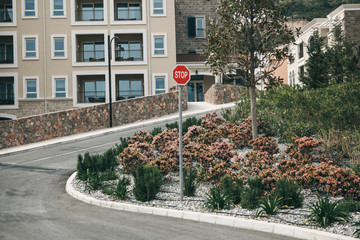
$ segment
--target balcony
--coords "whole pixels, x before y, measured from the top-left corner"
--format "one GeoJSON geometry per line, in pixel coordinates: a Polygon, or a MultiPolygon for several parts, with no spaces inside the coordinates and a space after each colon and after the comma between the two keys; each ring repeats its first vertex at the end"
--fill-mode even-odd
{"type": "Polygon", "coordinates": [[[78,87],[77,95],[78,103],[104,103],[106,100],[105,79],[105,75],[88,75],[86,76],[78,76],[77,78],[79,89],[78,87]]]}
{"type": "Polygon", "coordinates": [[[144,76],[141,74],[118,74],[120,75],[116,75],[116,100],[121,100],[139,97],[144,96],[144,76]]]}
{"type": "Polygon", "coordinates": [[[76,3],[75,17],[75,21],[104,21],[104,7],[103,2],[98,2],[100,1],[95,2],[90,0],[77,0],[76,3]]]}
{"type": "Polygon", "coordinates": [[[13,40],[13,36],[0,36],[0,64],[13,64],[14,62],[14,57],[13,40]]]}
{"type": "Polygon", "coordinates": [[[114,17],[116,21],[141,21],[142,19],[142,6],[141,1],[131,1],[117,0],[119,1],[114,1],[114,17]]]}
{"type": "Polygon", "coordinates": [[[119,34],[115,35],[117,38],[115,44],[116,44],[115,57],[115,61],[121,62],[124,61],[143,61],[143,38],[142,34],[119,34]]]}
{"type": "Polygon", "coordinates": [[[76,62],[105,62],[104,36],[99,34],[100,35],[77,35],[76,38],[77,47],[76,54],[76,62]]]}
{"type": "Polygon", "coordinates": [[[7,105],[14,105],[15,100],[14,93],[14,78],[12,77],[0,77],[0,106],[7,105]]]}

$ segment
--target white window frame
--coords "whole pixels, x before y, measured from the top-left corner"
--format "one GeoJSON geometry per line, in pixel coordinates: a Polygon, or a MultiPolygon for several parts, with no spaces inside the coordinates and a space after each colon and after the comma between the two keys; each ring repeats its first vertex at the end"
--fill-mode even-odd
{"type": "Polygon", "coordinates": [[[54,0],[50,0],[50,17],[53,18],[65,18],[67,17],[66,12],[66,4],[67,0],[63,0],[63,7],[62,11],[65,13],[62,15],[54,15],[54,10],[55,12],[54,5],[54,0]]]}
{"type": "MultiPolygon", "coordinates": [[[[105,94],[106,100],[105,98],[105,103],[109,103],[109,87],[108,83],[109,83],[108,75],[108,71],[74,71],[72,73],[73,99],[73,107],[86,107],[101,104],[105,104],[103,103],[78,103],[77,95],[78,89],[78,85],[77,78],[78,76],[93,75],[104,75],[105,77],[105,94]]],[[[114,93],[114,88],[112,90],[114,93]]]]}
{"type": "Polygon", "coordinates": [[[0,69],[3,68],[17,68],[18,66],[18,61],[17,40],[17,32],[4,32],[0,31],[0,36],[12,36],[13,38],[13,53],[14,63],[10,64],[0,64],[0,69]]]}
{"type": "Polygon", "coordinates": [[[167,13],[166,15],[166,0],[162,0],[163,2],[163,13],[161,14],[155,14],[154,11],[155,10],[154,5],[154,0],[152,0],[150,1],[151,17],[166,17],[167,13]]]}
{"type": "MultiPolygon", "coordinates": [[[[97,25],[106,25],[108,24],[108,20],[107,6],[108,0],[102,0],[103,2],[104,20],[102,21],[76,21],[75,14],[76,9],[75,4],[75,0],[71,0],[71,25],[85,26],[86,25],[92,26],[97,25]]],[[[90,32],[89,30],[88,32],[90,32]]]]}
{"type": "Polygon", "coordinates": [[[153,91],[152,90],[153,95],[156,95],[156,78],[161,77],[163,77],[165,82],[164,84],[165,88],[164,89],[166,94],[168,91],[168,74],[166,73],[157,73],[152,75],[152,79],[153,91]]]}
{"type": "Polygon", "coordinates": [[[22,18],[25,19],[34,19],[38,18],[38,0],[34,0],[34,7],[35,15],[33,16],[26,16],[25,13],[26,9],[25,8],[25,1],[27,0],[22,0],[22,18]]]}
{"type": "Polygon", "coordinates": [[[66,75],[53,75],[52,78],[52,97],[55,99],[59,99],[68,98],[68,76],[66,75]],[[56,80],[65,80],[65,97],[56,97],[56,80]]]}
{"type": "Polygon", "coordinates": [[[198,15],[194,16],[195,18],[195,38],[206,38],[206,16],[204,15],[198,15]],[[197,19],[200,19],[200,17],[203,21],[203,35],[201,36],[197,34],[198,30],[197,32],[198,26],[197,19]]]}
{"type": "Polygon", "coordinates": [[[39,60],[39,46],[38,35],[23,35],[22,45],[23,49],[23,60],[39,60]],[[26,39],[35,39],[35,50],[36,56],[34,57],[26,57],[26,39]]]}
{"type": "Polygon", "coordinates": [[[26,99],[30,99],[28,100],[35,99],[39,99],[39,76],[24,76],[23,79],[23,98],[26,99]],[[36,98],[27,98],[27,93],[28,95],[27,88],[27,81],[29,80],[36,80],[36,98]]]}
{"type": "Polygon", "coordinates": [[[115,20],[115,11],[114,0],[110,0],[110,24],[113,25],[142,25],[146,24],[146,18],[147,20],[146,13],[147,5],[146,0],[141,0],[142,12],[142,20],[133,21],[135,20],[127,21],[125,21],[115,20]]]}
{"type": "Polygon", "coordinates": [[[75,31],[72,31],[72,45],[71,43],[72,49],[72,66],[107,66],[108,64],[108,50],[107,52],[108,46],[108,41],[107,37],[108,33],[107,30],[94,30],[90,31],[84,30],[79,30],[75,31]],[[105,61],[101,62],[76,62],[76,52],[77,48],[76,37],[78,35],[103,35],[104,37],[104,55],[105,61]]]}
{"type": "Polygon", "coordinates": [[[2,72],[4,73],[0,73],[0,77],[13,77],[14,79],[14,105],[0,105],[0,109],[17,109],[19,108],[19,104],[18,85],[18,73],[16,72],[2,72]]]}
{"type": "Polygon", "coordinates": [[[12,5],[13,13],[12,11],[13,17],[13,21],[11,22],[6,22],[0,23],[0,27],[5,26],[3,27],[8,26],[17,26],[17,15],[16,0],[12,0],[12,5]]]}
{"type": "Polygon", "coordinates": [[[113,40],[112,43],[111,49],[112,51],[112,57],[111,64],[114,65],[125,65],[129,66],[134,65],[146,65],[148,60],[147,61],[148,50],[147,45],[148,47],[147,38],[147,33],[145,29],[135,30],[131,29],[127,30],[112,30],[110,35],[111,39],[116,35],[121,34],[142,34],[142,44],[143,50],[142,48],[143,56],[143,60],[141,61],[115,61],[115,53],[114,55],[115,43],[117,41],[113,40]]]}
{"type": "Polygon", "coordinates": [[[155,58],[167,57],[167,33],[152,33],[152,57],[155,58]],[[164,54],[155,54],[155,37],[160,37],[158,36],[162,36],[164,40],[164,54]]]}
{"type": "Polygon", "coordinates": [[[69,58],[67,56],[67,35],[65,34],[63,35],[51,35],[51,59],[65,59],[69,58]],[[55,42],[54,42],[56,38],[63,38],[64,40],[64,56],[55,56],[55,42]]]}

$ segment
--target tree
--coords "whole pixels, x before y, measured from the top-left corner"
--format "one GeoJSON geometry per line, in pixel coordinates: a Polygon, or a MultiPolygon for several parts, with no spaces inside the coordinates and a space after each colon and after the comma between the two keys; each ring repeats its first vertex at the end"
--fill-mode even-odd
{"type": "Polygon", "coordinates": [[[300,78],[300,81],[308,88],[312,89],[321,88],[329,86],[330,77],[329,74],[329,65],[327,57],[327,54],[323,51],[325,47],[325,42],[324,44],[325,37],[321,36],[318,31],[314,31],[313,35],[310,39],[307,48],[309,58],[305,65],[306,67],[306,72],[304,76],[300,78]]]}
{"type": "Polygon", "coordinates": [[[249,88],[251,97],[251,106],[252,132],[253,138],[257,138],[258,134],[257,128],[256,99],[256,84],[263,80],[278,68],[288,56],[288,43],[294,39],[291,31],[285,24],[286,19],[277,5],[274,0],[220,0],[220,4],[217,11],[219,17],[210,20],[207,36],[207,46],[204,53],[207,57],[206,64],[210,65],[211,69],[214,74],[224,74],[242,72],[240,76],[249,88]]]}
{"type": "Polygon", "coordinates": [[[332,44],[326,48],[327,59],[329,66],[329,73],[331,77],[331,84],[337,84],[345,82],[351,82],[357,80],[360,72],[359,63],[359,59],[357,54],[356,43],[347,38],[342,30],[341,23],[337,23],[333,30],[334,40],[332,44]]]}

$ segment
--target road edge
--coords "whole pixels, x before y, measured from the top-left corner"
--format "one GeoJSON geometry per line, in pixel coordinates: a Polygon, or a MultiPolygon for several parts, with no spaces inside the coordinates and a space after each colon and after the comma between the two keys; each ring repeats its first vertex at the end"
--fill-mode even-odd
{"type": "Polygon", "coordinates": [[[219,225],[233,227],[237,228],[274,234],[301,239],[324,240],[356,240],[356,238],[334,234],[316,230],[303,228],[294,226],[276,223],[271,223],[263,221],[247,219],[236,217],[225,216],[207,213],[194,212],[160,208],[135,205],[124,203],[107,201],[95,199],[75,190],[71,184],[76,176],[77,172],[74,172],[66,182],[66,192],[71,196],[78,200],[91,205],[107,208],[131,212],[148,214],[171,217],[175,218],[219,225]]]}

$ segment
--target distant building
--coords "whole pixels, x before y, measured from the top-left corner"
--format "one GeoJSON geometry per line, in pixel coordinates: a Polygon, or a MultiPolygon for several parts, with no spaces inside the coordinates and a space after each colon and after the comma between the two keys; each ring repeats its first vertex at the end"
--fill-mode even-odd
{"type": "Polygon", "coordinates": [[[300,36],[296,39],[295,43],[291,47],[291,51],[295,61],[288,62],[288,79],[289,85],[301,84],[300,78],[306,71],[305,65],[309,57],[307,51],[307,47],[310,40],[315,30],[318,30],[322,37],[326,37],[326,44],[330,44],[333,40],[333,33],[332,31],[336,23],[341,23],[342,28],[347,38],[356,41],[360,41],[360,4],[343,4],[335,10],[327,15],[327,18],[316,18],[302,28],[300,36]]]}

